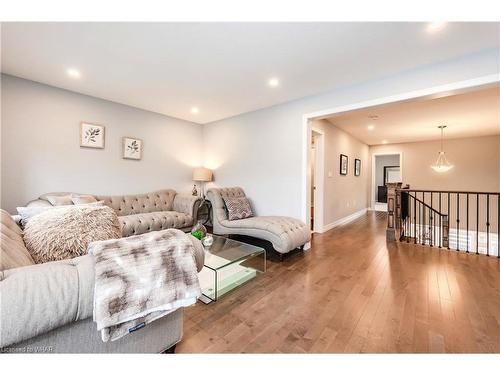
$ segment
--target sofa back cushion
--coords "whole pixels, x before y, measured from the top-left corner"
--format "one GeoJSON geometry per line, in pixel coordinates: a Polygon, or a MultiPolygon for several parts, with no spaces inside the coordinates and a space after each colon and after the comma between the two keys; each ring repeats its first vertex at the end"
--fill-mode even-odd
{"type": "Polygon", "coordinates": [[[23,232],[16,223],[8,212],[1,210],[0,229],[0,271],[20,267],[27,266],[35,264],[33,260],[25,246],[23,239],[23,232]]]}
{"type": "Polygon", "coordinates": [[[147,213],[161,211],[173,211],[173,202],[176,192],[170,189],[167,189],[144,194],[117,196],[95,196],[96,199],[104,201],[104,204],[114,209],[118,216],[125,216],[134,214],[147,213]]]}

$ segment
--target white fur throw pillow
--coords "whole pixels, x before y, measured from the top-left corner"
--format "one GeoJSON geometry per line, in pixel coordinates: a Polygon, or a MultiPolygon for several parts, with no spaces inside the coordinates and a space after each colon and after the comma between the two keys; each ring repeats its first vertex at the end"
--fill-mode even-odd
{"type": "Polygon", "coordinates": [[[53,210],[48,210],[33,217],[28,221],[24,229],[24,241],[31,255],[36,263],[41,263],[72,258],[87,254],[87,245],[94,241],[113,239],[121,237],[120,225],[116,214],[113,209],[106,206],[68,206],[53,210]]]}

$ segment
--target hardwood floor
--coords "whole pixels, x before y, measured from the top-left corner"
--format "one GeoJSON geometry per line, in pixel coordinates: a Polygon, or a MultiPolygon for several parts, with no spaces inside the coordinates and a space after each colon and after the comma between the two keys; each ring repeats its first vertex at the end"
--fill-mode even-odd
{"type": "Polygon", "coordinates": [[[200,303],[185,310],[184,338],[177,346],[177,353],[188,352],[301,353],[310,352],[500,352],[500,259],[401,243],[385,243],[385,212],[370,213],[350,224],[314,236],[311,250],[286,259],[281,263],[269,261],[267,272],[212,304],[206,305],[200,303]]]}

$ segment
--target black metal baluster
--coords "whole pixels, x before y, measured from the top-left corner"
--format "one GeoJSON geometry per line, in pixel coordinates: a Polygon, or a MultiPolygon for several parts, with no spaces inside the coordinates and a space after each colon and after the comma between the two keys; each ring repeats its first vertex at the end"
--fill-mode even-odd
{"type": "Polygon", "coordinates": [[[422,230],[424,234],[424,245],[426,245],[427,237],[425,230],[425,192],[426,191],[422,192],[422,204],[423,208],[422,208],[424,212],[423,213],[424,218],[422,224],[422,230]]]}
{"type": "Polygon", "coordinates": [[[477,192],[476,197],[476,254],[479,254],[478,242],[479,232],[479,195],[477,192]]]}
{"type": "Polygon", "coordinates": [[[431,191],[430,196],[430,205],[431,209],[429,212],[430,216],[429,220],[430,228],[430,244],[431,248],[433,246],[434,232],[433,220],[434,214],[432,210],[433,206],[433,194],[431,191]]]}
{"type": "Polygon", "coordinates": [[[466,235],[467,241],[466,248],[466,252],[469,253],[469,193],[467,193],[466,200],[466,235]]]}
{"type": "Polygon", "coordinates": [[[409,192],[407,195],[408,214],[407,219],[407,225],[406,227],[408,232],[406,238],[407,243],[409,243],[410,239],[411,229],[411,202],[410,198],[411,196],[409,192]]]}
{"type": "Polygon", "coordinates": [[[489,218],[489,199],[490,195],[488,194],[486,194],[486,221],[487,239],[487,254],[485,255],[489,256],[489,225],[490,227],[489,218]]]}
{"type": "Polygon", "coordinates": [[[421,202],[420,205],[420,221],[419,225],[420,237],[420,244],[423,244],[423,225],[422,227],[423,219],[423,206],[421,202]]]}
{"type": "Polygon", "coordinates": [[[441,200],[442,200],[441,196],[441,192],[439,192],[439,242],[438,244],[440,249],[442,246],[442,219],[441,204],[441,200]]]}
{"type": "Polygon", "coordinates": [[[457,242],[457,247],[456,251],[459,251],[459,225],[460,221],[459,217],[459,210],[460,200],[459,193],[457,193],[457,220],[456,218],[457,226],[457,232],[456,236],[457,242]]]}
{"type": "Polygon", "coordinates": [[[413,212],[414,216],[414,244],[418,243],[417,242],[416,222],[417,216],[417,202],[416,198],[417,194],[415,191],[414,204],[414,208],[413,212]]]}
{"type": "MultiPolygon", "coordinates": [[[[448,199],[447,203],[448,207],[447,208],[448,222],[449,224],[451,220],[450,209],[450,194],[448,191],[447,197],[448,195],[447,201],[448,199]]],[[[450,249],[450,241],[448,240],[448,244],[447,248],[450,249]]],[[[449,239],[449,228],[448,230],[448,237],[449,239]]],[[[448,224],[449,226],[448,228],[452,225],[448,224]]]]}

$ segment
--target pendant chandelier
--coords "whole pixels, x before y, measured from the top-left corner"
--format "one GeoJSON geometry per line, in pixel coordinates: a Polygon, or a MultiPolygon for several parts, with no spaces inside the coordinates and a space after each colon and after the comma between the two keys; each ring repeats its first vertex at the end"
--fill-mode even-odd
{"type": "Polygon", "coordinates": [[[446,172],[453,168],[453,165],[450,164],[446,158],[445,151],[444,153],[443,146],[443,132],[445,127],[446,129],[446,125],[442,125],[437,127],[441,130],[441,147],[436,163],[430,167],[435,171],[441,173],[446,172]]]}

